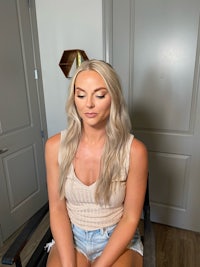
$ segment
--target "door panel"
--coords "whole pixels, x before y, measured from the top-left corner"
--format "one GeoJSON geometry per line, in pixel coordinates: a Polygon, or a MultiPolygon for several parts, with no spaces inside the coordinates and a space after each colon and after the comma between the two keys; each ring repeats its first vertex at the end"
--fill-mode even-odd
{"type": "Polygon", "coordinates": [[[112,7],[111,18],[106,20],[112,25],[111,37],[106,37],[107,48],[111,47],[109,54],[113,65],[120,75],[131,117],[135,136],[142,140],[146,145],[149,151],[150,188],[152,207],[152,217],[154,221],[192,230],[200,231],[200,215],[198,211],[199,195],[200,181],[199,177],[200,169],[200,126],[199,119],[200,105],[199,82],[200,75],[199,70],[200,63],[199,52],[200,43],[199,26],[200,2],[196,0],[173,1],[141,0],[128,0],[122,1],[117,0],[113,1],[104,1],[105,7],[112,7]]]}
{"type": "Polygon", "coordinates": [[[0,215],[0,223],[3,239],[4,240],[8,237],[32,215],[47,199],[47,194],[45,176],[44,151],[44,141],[41,134],[42,130],[41,113],[40,107],[42,102],[39,95],[38,82],[35,78],[34,71],[36,68],[36,59],[35,50],[33,39],[32,22],[33,16],[31,16],[34,6],[30,1],[24,0],[20,1],[6,0],[0,1],[0,32],[1,36],[0,49],[0,129],[0,169],[0,215]]]}
{"type": "Polygon", "coordinates": [[[17,5],[15,1],[11,4],[8,3],[4,4],[5,1],[1,1],[1,6],[4,5],[1,9],[1,33],[3,33],[1,40],[1,77],[3,78],[3,82],[1,79],[1,88],[3,89],[2,93],[0,109],[1,117],[1,126],[4,132],[7,133],[11,132],[16,129],[29,125],[30,121],[30,117],[27,102],[27,93],[25,84],[26,82],[25,65],[24,67],[23,51],[22,42],[20,34],[20,21],[17,21],[16,14],[17,16],[17,5]],[[3,117],[2,114],[7,114],[3,117]]]}
{"type": "Polygon", "coordinates": [[[39,190],[38,176],[36,172],[37,169],[36,164],[36,159],[34,155],[34,149],[33,145],[25,148],[21,149],[5,158],[4,157],[3,163],[5,171],[5,175],[7,187],[9,202],[12,211],[20,205],[25,200],[30,197],[39,190]],[[31,173],[32,179],[23,179],[31,174],[28,173],[31,173]],[[23,191],[20,189],[23,188],[23,191]],[[26,168],[23,167],[26,166],[26,168]]]}

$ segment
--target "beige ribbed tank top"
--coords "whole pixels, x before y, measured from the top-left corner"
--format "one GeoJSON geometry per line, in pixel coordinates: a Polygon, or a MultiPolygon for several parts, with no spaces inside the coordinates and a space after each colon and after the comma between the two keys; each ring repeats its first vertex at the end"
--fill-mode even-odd
{"type": "MultiPolygon", "coordinates": [[[[66,204],[69,216],[72,223],[85,230],[93,230],[102,228],[110,226],[118,223],[123,213],[123,206],[125,195],[126,183],[129,166],[130,150],[131,144],[133,139],[133,135],[130,135],[126,147],[127,153],[127,157],[121,171],[120,178],[119,177],[120,183],[115,184],[115,190],[113,190],[109,205],[101,205],[95,202],[95,194],[97,182],[94,183],[88,186],[81,182],[76,175],[74,169],[73,164],[71,164],[67,177],[65,185],[65,192],[66,204]]],[[[61,132],[61,142],[66,134],[66,130],[61,132]]],[[[63,160],[59,150],[59,163],[63,160]]],[[[115,183],[115,181],[112,182],[115,183]]]]}

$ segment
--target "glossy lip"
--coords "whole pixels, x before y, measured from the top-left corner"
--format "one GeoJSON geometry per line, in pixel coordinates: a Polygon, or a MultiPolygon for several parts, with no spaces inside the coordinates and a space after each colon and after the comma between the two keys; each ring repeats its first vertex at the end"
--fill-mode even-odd
{"type": "Polygon", "coordinates": [[[97,113],[85,113],[85,116],[89,118],[93,118],[97,116],[97,113]]]}

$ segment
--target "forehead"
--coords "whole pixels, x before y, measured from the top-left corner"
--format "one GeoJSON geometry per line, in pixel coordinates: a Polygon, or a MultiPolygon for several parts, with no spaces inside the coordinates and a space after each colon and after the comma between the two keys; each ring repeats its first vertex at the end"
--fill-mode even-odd
{"type": "Polygon", "coordinates": [[[92,70],[83,70],[85,71],[81,71],[77,76],[75,82],[75,86],[78,86],[82,84],[82,85],[86,84],[84,85],[93,84],[98,84],[102,86],[106,87],[105,81],[104,80],[101,75],[97,72],[92,70]]]}

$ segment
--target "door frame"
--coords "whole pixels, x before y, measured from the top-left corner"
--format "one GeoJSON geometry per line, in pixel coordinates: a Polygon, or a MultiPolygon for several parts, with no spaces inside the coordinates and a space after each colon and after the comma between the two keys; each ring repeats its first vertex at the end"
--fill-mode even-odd
{"type": "Polygon", "coordinates": [[[112,65],[113,61],[112,47],[113,45],[113,34],[112,36],[113,30],[113,0],[102,0],[102,14],[103,32],[103,56],[104,60],[112,65]]]}
{"type": "Polygon", "coordinates": [[[41,129],[41,133],[43,137],[43,142],[45,143],[47,139],[48,135],[47,130],[47,125],[46,116],[45,103],[43,85],[42,75],[41,64],[40,54],[39,43],[38,31],[37,22],[36,9],[35,0],[28,0],[29,2],[29,14],[32,31],[31,33],[33,42],[34,55],[35,59],[35,69],[37,72],[37,77],[36,81],[39,106],[40,119],[41,129]]]}

